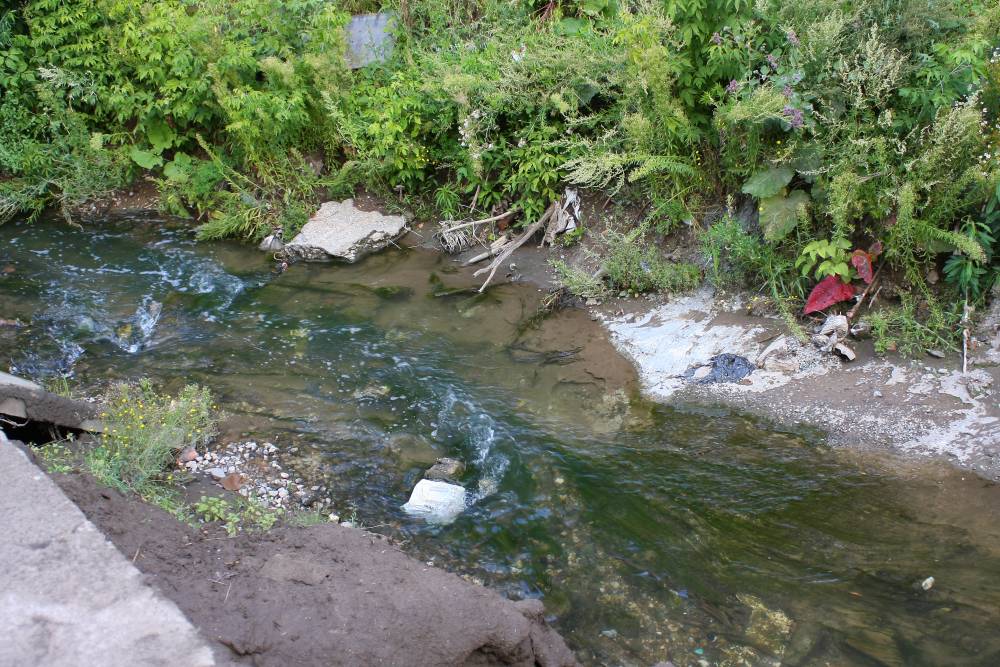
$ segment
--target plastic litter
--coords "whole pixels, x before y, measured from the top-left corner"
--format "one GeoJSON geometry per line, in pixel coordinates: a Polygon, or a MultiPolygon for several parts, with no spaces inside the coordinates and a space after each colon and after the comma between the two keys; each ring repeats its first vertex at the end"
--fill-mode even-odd
{"type": "Polygon", "coordinates": [[[402,506],[403,510],[411,515],[421,517],[431,523],[451,523],[466,507],[466,489],[461,486],[441,481],[422,479],[415,486],[407,503],[402,506]]]}

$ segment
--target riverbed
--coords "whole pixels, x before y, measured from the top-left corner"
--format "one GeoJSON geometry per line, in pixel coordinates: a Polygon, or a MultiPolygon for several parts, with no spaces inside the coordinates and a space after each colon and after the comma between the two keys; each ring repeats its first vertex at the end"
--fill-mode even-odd
{"type": "Polygon", "coordinates": [[[211,387],[228,416],[224,439],[262,439],[278,444],[291,467],[309,483],[325,486],[338,513],[394,538],[410,554],[476,580],[513,598],[541,597],[551,620],[586,664],[649,665],[662,660],[685,664],[990,665],[1000,663],[1000,490],[994,484],[944,466],[825,447],[820,433],[765,422],[716,405],[673,407],[643,400],[634,370],[610,345],[602,328],[583,310],[540,311],[546,293],[531,285],[507,284],[477,294],[478,282],[443,255],[419,249],[393,249],[353,265],[301,264],[282,270],[266,255],[236,243],[196,244],[184,224],[154,219],[117,219],[79,229],[54,221],[0,225],[0,318],[24,322],[25,327],[0,329],[0,357],[6,370],[43,381],[63,377],[80,393],[94,392],[112,380],[148,377],[168,391],[194,381],[211,387]],[[421,473],[439,456],[459,458],[469,466],[461,480],[471,499],[466,511],[450,525],[430,525],[400,510],[421,473]]]}

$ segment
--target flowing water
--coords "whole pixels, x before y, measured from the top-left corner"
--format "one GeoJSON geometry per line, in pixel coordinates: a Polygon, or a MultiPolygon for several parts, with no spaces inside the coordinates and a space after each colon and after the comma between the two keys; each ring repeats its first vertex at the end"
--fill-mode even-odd
{"type": "Polygon", "coordinates": [[[641,400],[634,373],[583,311],[565,310],[544,319],[534,317],[544,293],[526,286],[500,286],[481,296],[463,288],[476,284],[446,258],[419,250],[386,252],[356,265],[296,265],[279,274],[268,257],[236,244],[194,244],[185,228],[162,221],[118,220],[80,230],[56,222],[0,225],[0,318],[25,322],[25,328],[0,328],[0,365],[35,379],[72,375],[72,384],[91,389],[116,378],[149,377],[168,390],[193,381],[211,386],[230,417],[230,437],[266,438],[296,451],[292,464],[303,477],[330,485],[335,508],[397,538],[408,552],[516,597],[542,597],[553,622],[587,664],[648,665],[667,659],[675,664],[906,665],[1000,665],[1000,488],[946,468],[825,449],[817,434],[787,430],[716,407],[674,409],[641,400]],[[441,527],[408,517],[399,509],[426,466],[444,454],[469,463],[462,480],[473,500],[456,522],[441,527]],[[926,592],[919,583],[931,575],[936,583],[926,592]]]}

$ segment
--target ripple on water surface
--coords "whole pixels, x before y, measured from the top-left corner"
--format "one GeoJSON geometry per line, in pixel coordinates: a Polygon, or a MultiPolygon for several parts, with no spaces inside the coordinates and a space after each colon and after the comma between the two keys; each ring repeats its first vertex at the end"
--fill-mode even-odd
{"type": "Polygon", "coordinates": [[[531,287],[501,286],[481,295],[465,289],[476,284],[446,259],[429,253],[390,251],[353,266],[299,265],[278,276],[267,257],[237,244],[195,244],[185,228],[155,221],[118,221],[82,231],[52,222],[0,226],[0,317],[29,323],[24,329],[0,329],[0,353],[13,370],[37,377],[71,373],[84,387],[119,377],[148,376],[172,389],[192,380],[212,386],[233,418],[230,428],[298,447],[296,468],[313,481],[329,482],[338,508],[354,507],[364,522],[405,541],[406,549],[514,596],[541,596],[559,628],[588,664],[647,665],[663,659],[675,663],[838,665],[1000,664],[1000,502],[995,485],[936,466],[910,467],[886,459],[825,450],[813,433],[788,433],[724,409],[656,407],[637,398],[635,375],[583,311],[568,311],[534,322],[541,295],[531,287]],[[471,505],[455,523],[437,527],[413,520],[399,509],[424,468],[444,454],[469,463],[461,483],[470,489],[471,505]],[[936,580],[928,592],[918,584],[929,575],[936,580]]]}

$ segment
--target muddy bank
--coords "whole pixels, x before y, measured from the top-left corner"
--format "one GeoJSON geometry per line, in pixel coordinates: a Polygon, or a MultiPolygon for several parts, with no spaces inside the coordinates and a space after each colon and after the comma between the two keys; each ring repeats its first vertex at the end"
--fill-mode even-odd
{"type": "Polygon", "coordinates": [[[83,474],[56,474],[52,477],[84,513],[146,576],[148,581],[181,609],[207,639],[239,665],[510,665],[563,667],[577,662],[561,638],[545,623],[542,603],[533,599],[515,603],[449,573],[409,558],[387,541],[371,533],[330,524],[303,527],[280,525],[263,534],[229,537],[220,529],[193,530],[159,509],[99,485],[83,474]]]}
{"type": "Polygon", "coordinates": [[[884,450],[907,456],[942,458],[990,479],[1000,479],[1000,406],[997,391],[1000,386],[1000,367],[991,356],[989,320],[979,334],[985,351],[964,374],[958,356],[917,360],[877,356],[868,340],[857,345],[858,358],[850,363],[794,339],[779,318],[748,315],[741,297],[718,298],[707,286],[694,293],[659,302],[630,301],[594,308],[594,316],[606,326],[616,347],[636,365],[645,393],[657,401],[678,405],[719,403],[770,418],[783,425],[811,427],[825,431],[829,444],[868,450],[884,450]],[[742,355],[758,366],[751,375],[736,383],[702,384],[681,377],[687,369],[708,363],[712,356],[726,352],[742,355]]]}

